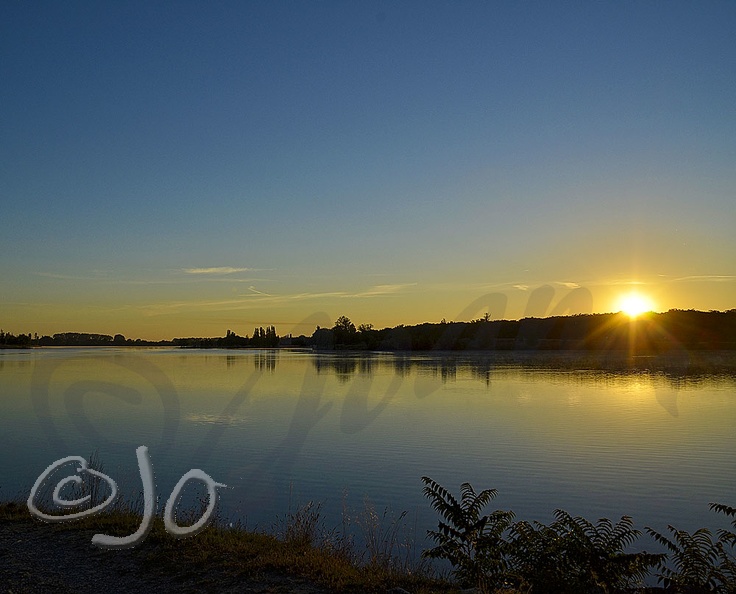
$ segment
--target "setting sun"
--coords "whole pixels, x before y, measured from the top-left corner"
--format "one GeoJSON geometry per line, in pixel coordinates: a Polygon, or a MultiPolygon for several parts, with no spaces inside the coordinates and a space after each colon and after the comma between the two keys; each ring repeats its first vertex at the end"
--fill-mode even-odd
{"type": "Polygon", "coordinates": [[[620,311],[628,315],[629,317],[634,318],[645,312],[652,311],[654,307],[652,300],[649,298],[640,294],[632,293],[622,297],[617,304],[620,311]]]}

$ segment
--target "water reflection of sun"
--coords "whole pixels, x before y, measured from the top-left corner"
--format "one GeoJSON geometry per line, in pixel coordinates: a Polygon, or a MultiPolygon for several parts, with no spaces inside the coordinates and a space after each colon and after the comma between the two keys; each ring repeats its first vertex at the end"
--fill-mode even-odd
{"type": "Polygon", "coordinates": [[[654,310],[654,302],[648,297],[639,293],[630,293],[621,297],[618,302],[618,310],[626,314],[632,319],[638,317],[640,314],[654,310]]]}

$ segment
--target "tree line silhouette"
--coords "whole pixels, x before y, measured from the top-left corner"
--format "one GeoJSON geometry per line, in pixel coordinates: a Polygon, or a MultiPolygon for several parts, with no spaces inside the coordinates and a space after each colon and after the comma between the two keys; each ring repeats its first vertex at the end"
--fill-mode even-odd
{"type": "Polygon", "coordinates": [[[228,329],[225,337],[215,338],[176,338],[171,341],[171,345],[186,348],[274,348],[279,346],[280,339],[273,325],[266,328],[260,327],[254,329],[253,335],[250,338],[246,335],[242,337],[228,329]]]}
{"type": "Polygon", "coordinates": [[[29,334],[14,335],[0,330],[0,348],[28,348],[34,346],[171,346],[185,348],[249,348],[310,347],[317,350],[456,351],[474,350],[485,351],[626,351],[641,354],[657,354],[679,349],[696,350],[736,350],[736,308],[726,311],[671,310],[664,313],[648,313],[632,319],[622,313],[586,314],[515,320],[491,320],[488,315],[468,322],[454,322],[424,323],[411,326],[403,325],[377,330],[370,324],[355,325],[347,316],[340,316],[331,328],[317,327],[311,336],[278,336],[274,325],[255,328],[251,336],[242,336],[230,330],[222,337],[194,337],[157,341],[125,338],[122,334],[112,335],[69,332],[40,337],[29,334]]]}
{"type": "Polygon", "coordinates": [[[339,317],[332,329],[317,328],[305,345],[322,350],[388,350],[395,351],[532,350],[548,350],[629,351],[643,354],[668,352],[673,349],[706,350],[736,349],[736,309],[723,312],[716,311],[672,310],[665,313],[648,313],[633,319],[621,313],[593,314],[512,320],[490,320],[488,316],[468,322],[452,322],[428,323],[375,330],[369,323],[357,327],[345,316],[339,317]]]}

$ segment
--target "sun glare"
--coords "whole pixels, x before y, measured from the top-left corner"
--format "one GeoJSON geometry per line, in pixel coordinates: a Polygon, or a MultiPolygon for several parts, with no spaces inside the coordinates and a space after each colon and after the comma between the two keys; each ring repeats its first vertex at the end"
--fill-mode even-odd
{"type": "Polygon", "coordinates": [[[652,301],[647,297],[636,293],[632,293],[622,297],[619,302],[619,310],[627,315],[631,318],[635,318],[641,314],[653,310],[654,306],[652,301]]]}

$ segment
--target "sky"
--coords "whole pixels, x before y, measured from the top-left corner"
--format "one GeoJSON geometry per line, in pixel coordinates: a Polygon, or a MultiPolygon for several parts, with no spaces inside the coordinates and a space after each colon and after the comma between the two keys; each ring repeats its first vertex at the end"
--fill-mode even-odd
{"type": "Polygon", "coordinates": [[[497,318],[619,311],[621,298],[635,291],[657,312],[671,309],[728,310],[736,305],[736,2],[490,2],[468,1],[275,2],[1,2],[0,15],[0,327],[14,333],[96,332],[148,339],[252,333],[253,327],[275,324],[278,334],[308,333],[341,315],[376,327],[478,318],[486,312],[497,318]]]}

